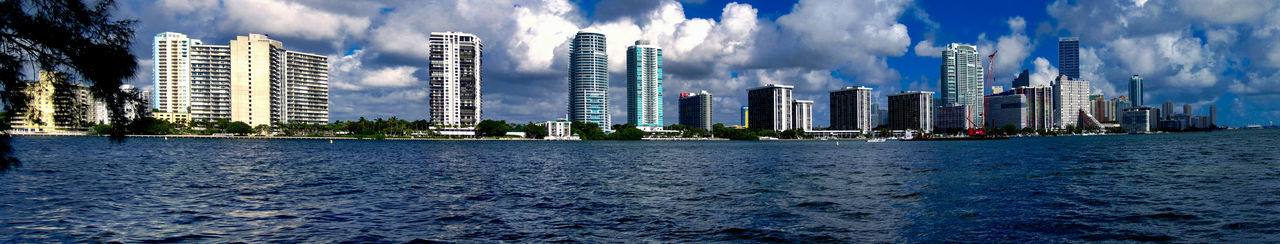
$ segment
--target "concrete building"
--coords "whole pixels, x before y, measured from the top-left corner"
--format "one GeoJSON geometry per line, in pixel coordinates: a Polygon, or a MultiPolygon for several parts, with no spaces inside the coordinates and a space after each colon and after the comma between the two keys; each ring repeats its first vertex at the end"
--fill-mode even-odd
{"type": "Polygon", "coordinates": [[[1029,70],[1025,69],[1011,82],[1011,88],[1024,87],[1032,86],[1031,85],[1029,79],[1029,70]]]}
{"type": "Polygon", "coordinates": [[[1208,116],[1191,116],[1190,121],[1190,127],[1197,129],[1208,129],[1213,128],[1208,116]]]}
{"type": "Polygon", "coordinates": [[[1216,123],[1216,105],[1210,105],[1209,110],[1209,124],[1212,128],[1216,128],[1218,127],[1216,123]]]}
{"type": "Polygon", "coordinates": [[[813,118],[812,114],[813,100],[793,100],[792,111],[792,117],[794,120],[792,123],[792,129],[801,129],[806,131],[813,130],[812,127],[813,118]]]}
{"type": "Polygon", "coordinates": [[[1059,58],[1059,67],[1060,75],[1064,75],[1074,80],[1080,79],[1080,57],[1079,53],[1080,47],[1078,37],[1061,37],[1059,40],[1058,50],[1059,58]]]}
{"type": "Polygon", "coordinates": [[[1008,125],[1012,125],[1019,129],[1028,128],[1027,100],[1025,94],[1018,94],[1013,91],[989,96],[988,95],[987,100],[988,109],[987,114],[987,125],[991,128],[1000,128],[1008,125]]]}
{"type": "Polygon", "coordinates": [[[740,124],[741,126],[749,128],[749,106],[742,106],[740,109],[740,114],[741,114],[740,118],[741,120],[740,124]]]}
{"type": "Polygon", "coordinates": [[[950,104],[948,105],[939,106],[935,108],[934,125],[934,129],[942,133],[953,133],[965,131],[970,128],[980,128],[972,126],[977,122],[971,122],[969,117],[974,108],[970,105],[960,104],[950,104]]]}
{"type": "Polygon", "coordinates": [[[985,111],[982,101],[985,96],[985,82],[981,56],[976,46],[964,44],[951,43],[947,46],[942,55],[941,76],[940,82],[941,96],[940,104],[948,105],[952,104],[971,105],[972,109],[969,117],[976,123],[978,127],[982,127],[983,119],[981,111],[985,111]]]}
{"type": "Polygon", "coordinates": [[[1160,120],[1165,120],[1171,118],[1174,114],[1174,103],[1173,103],[1169,101],[1165,101],[1162,105],[1161,111],[1162,113],[1160,117],[1160,120]]]}
{"type": "Polygon", "coordinates": [[[152,68],[154,96],[151,100],[154,104],[153,108],[165,113],[188,113],[191,105],[191,61],[190,52],[192,44],[200,44],[201,40],[188,38],[185,34],[170,32],[163,32],[154,36],[153,43],[153,64],[152,68]]]}
{"type": "Polygon", "coordinates": [[[429,117],[432,124],[450,126],[473,127],[482,120],[482,88],[483,42],[478,36],[469,33],[453,32],[431,32],[428,45],[430,50],[428,70],[430,74],[430,106],[429,117]]]}
{"type": "Polygon", "coordinates": [[[889,116],[888,109],[877,109],[878,125],[876,126],[888,126],[889,124],[889,116]]]}
{"type": "Polygon", "coordinates": [[[1053,82],[1054,102],[1054,112],[1057,123],[1057,128],[1065,128],[1068,126],[1078,126],[1078,117],[1079,111],[1088,110],[1090,106],[1088,100],[1090,85],[1088,81],[1082,81],[1072,80],[1065,75],[1061,75],[1053,82]]]}
{"type": "Polygon", "coordinates": [[[925,133],[931,133],[933,130],[933,92],[921,91],[913,91],[894,94],[888,96],[889,127],[893,130],[916,130],[925,133]]]}
{"type": "Polygon", "coordinates": [[[680,94],[679,105],[679,120],[680,124],[685,126],[702,128],[708,131],[712,131],[713,119],[713,96],[704,90],[696,94],[686,92],[680,94]]]}
{"type": "Polygon", "coordinates": [[[59,72],[38,71],[38,82],[30,83],[21,91],[28,97],[27,106],[16,109],[13,113],[9,114],[10,124],[13,131],[22,132],[55,132],[88,130],[94,124],[94,120],[97,116],[93,97],[86,86],[69,82],[67,74],[59,72]]]}
{"type": "Polygon", "coordinates": [[[769,84],[761,87],[748,89],[749,120],[748,128],[767,130],[782,131],[794,128],[793,109],[792,86],[786,85],[769,84]]]}
{"type": "Polygon", "coordinates": [[[1124,116],[1124,110],[1133,107],[1130,99],[1125,96],[1120,96],[1111,100],[1111,104],[1113,104],[1114,109],[1113,109],[1115,117],[1112,119],[1116,122],[1121,122],[1124,116]]]}
{"type": "Polygon", "coordinates": [[[1156,129],[1156,115],[1151,107],[1132,107],[1124,110],[1124,115],[1122,120],[1122,128],[1128,133],[1134,134],[1139,133],[1149,133],[1156,129]]]}
{"type": "Polygon", "coordinates": [[[569,97],[568,112],[570,121],[598,124],[605,131],[611,130],[612,121],[609,111],[609,83],[607,45],[605,35],[585,30],[577,32],[570,46],[569,55],[569,97]]]}
{"type": "Polygon", "coordinates": [[[285,50],[281,42],[269,39],[266,35],[254,34],[239,36],[228,45],[207,45],[196,39],[186,39],[183,34],[167,32],[156,36],[154,65],[157,72],[165,74],[154,77],[156,98],[156,107],[164,118],[212,121],[220,119],[243,122],[253,125],[271,124],[275,122],[288,123],[328,123],[328,56],[285,50]],[[179,51],[179,62],[169,58],[175,49],[179,51]],[[185,45],[173,46],[185,40],[185,45]],[[177,75],[174,70],[186,75],[177,75]],[[175,92],[172,85],[177,83],[175,92]]]}
{"type": "Polygon", "coordinates": [[[628,122],[646,131],[660,129],[663,125],[663,51],[661,47],[650,45],[649,41],[639,40],[634,45],[627,48],[626,66],[627,70],[627,104],[628,122]]]}
{"type": "Polygon", "coordinates": [[[878,112],[878,108],[876,104],[871,103],[871,94],[872,88],[860,86],[858,87],[847,87],[829,92],[830,106],[830,130],[860,130],[866,132],[871,131],[878,122],[875,117],[873,110],[878,112]]]}
{"type": "Polygon", "coordinates": [[[1184,115],[1193,116],[1192,110],[1192,106],[1189,104],[1184,104],[1183,109],[1183,113],[1184,115]]]}
{"type": "Polygon", "coordinates": [[[1027,100],[1027,128],[1031,128],[1035,130],[1053,130],[1056,120],[1054,113],[1054,99],[1052,87],[1035,86],[1033,87],[1020,87],[1015,89],[1016,94],[1023,94],[1027,100]]]}
{"type": "Polygon", "coordinates": [[[552,121],[548,121],[538,124],[547,129],[547,135],[542,139],[547,140],[579,140],[578,136],[572,134],[571,125],[572,122],[567,119],[559,119],[552,121]]]}
{"type": "Polygon", "coordinates": [[[1090,101],[1091,107],[1090,112],[1093,117],[1098,120],[1104,122],[1109,122],[1115,120],[1115,106],[1112,100],[1108,100],[1102,97],[1095,97],[1090,101]]]}
{"type": "Polygon", "coordinates": [[[1131,107],[1140,107],[1145,106],[1143,95],[1143,80],[1140,76],[1135,74],[1131,78],[1129,84],[1129,98],[1131,102],[1131,107]]]}

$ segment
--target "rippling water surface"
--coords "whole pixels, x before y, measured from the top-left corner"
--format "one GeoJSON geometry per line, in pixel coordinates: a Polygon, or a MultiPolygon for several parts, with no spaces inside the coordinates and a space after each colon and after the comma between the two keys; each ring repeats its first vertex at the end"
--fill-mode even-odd
{"type": "Polygon", "coordinates": [[[933,242],[1005,240],[1039,242],[1115,241],[1236,242],[1273,242],[1280,233],[1280,131],[1228,131],[1163,135],[1026,138],[986,142],[888,142],[884,143],[813,141],[733,142],[555,142],[367,141],[179,139],[136,138],[118,145],[101,138],[20,137],[13,140],[22,165],[0,175],[0,239],[19,242],[109,241],[396,242],[419,240],[478,242],[509,241],[662,242],[744,241],[933,242]]]}

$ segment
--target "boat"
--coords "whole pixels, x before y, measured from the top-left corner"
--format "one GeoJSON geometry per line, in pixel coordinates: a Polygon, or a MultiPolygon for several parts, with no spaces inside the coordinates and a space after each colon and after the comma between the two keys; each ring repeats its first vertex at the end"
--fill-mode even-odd
{"type": "Polygon", "coordinates": [[[875,138],[871,139],[868,139],[867,142],[884,142],[887,140],[884,138],[875,138]]]}

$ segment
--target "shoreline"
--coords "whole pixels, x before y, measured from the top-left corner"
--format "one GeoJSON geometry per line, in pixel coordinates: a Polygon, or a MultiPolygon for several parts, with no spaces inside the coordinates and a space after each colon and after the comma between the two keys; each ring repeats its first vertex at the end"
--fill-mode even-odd
{"type": "MultiPolygon", "coordinates": [[[[126,135],[130,138],[184,138],[207,139],[236,139],[299,140],[387,140],[410,141],[576,141],[574,140],[553,140],[522,138],[417,138],[385,137],[381,138],[371,137],[360,138],[352,137],[304,137],[282,136],[238,136],[216,135],[126,135]]],[[[104,135],[89,135],[85,133],[10,133],[11,136],[50,137],[107,137],[104,135]]],[[[726,138],[644,138],[638,141],[733,141],[726,138]]],[[[815,138],[813,139],[761,139],[757,141],[865,141],[869,138],[829,138],[825,139],[815,138]]],[[[1132,135],[1123,133],[1115,134],[1091,134],[1044,136],[1010,136],[1009,138],[1054,137],[1089,136],[1132,135]]],[[[1144,134],[1145,135],[1186,133],[1188,132],[1160,132],[1144,134]]]]}

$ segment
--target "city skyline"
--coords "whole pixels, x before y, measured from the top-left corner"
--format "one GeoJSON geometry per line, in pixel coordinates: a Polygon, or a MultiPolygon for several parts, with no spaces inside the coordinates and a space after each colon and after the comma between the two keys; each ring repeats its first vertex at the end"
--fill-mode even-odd
{"type": "MultiPolygon", "coordinates": [[[[567,42],[577,30],[595,27],[609,36],[610,65],[610,117],[616,124],[625,121],[624,64],[620,60],[627,44],[646,38],[667,49],[664,88],[677,91],[706,90],[716,95],[715,123],[736,124],[737,108],[746,103],[744,89],[768,83],[793,84],[797,100],[815,100],[815,104],[828,104],[826,91],[847,86],[867,86],[876,89],[875,100],[885,101],[885,95],[904,90],[936,91],[938,52],[931,51],[947,43],[974,43],[984,55],[999,47],[994,85],[1006,86],[1024,68],[1032,71],[1032,83],[1041,85],[1058,72],[1057,40],[1062,37],[1080,37],[1082,80],[1088,80],[1109,99],[1128,93],[1128,78],[1135,74],[1143,76],[1147,104],[1169,101],[1193,105],[1196,114],[1208,114],[1208,104],[1218,107],[1220,125],[1265,124],[1280,117],[1273,87],[1276,60],[1246,53],[1263,38],[1244,32],[1208,32],[1203,29],[1232,30],[1274,24],[1245,18],[1224,22],[1198,15],[1139,15],[1177,7],[1178,2],[1112,3],[1018,2],[990,11],[976,22],[945,11],[955,2],[885,2],[879,7],[860,2],[749,2],[730,4],[720,1],[689,3],[671,1],[506,3],[436,2],[417,7],[379,3],[357,4],[261,1],[253,3],[254,9],[238,8],[234,1],[220,3],[123,1],[117,11],[124,17],[139,19],[139,41],[164,31],[180,32],[202,40],[226,40],[245,33],[264,33],[297,49],[328,56],[331,61],[331,121],[393,116],[412,119],[427,119],[428,76],[423,46],[429,32],[454,31],[473,33],[491,43],[486,58],[484,95],[485,118],[513,121],[544,121],[564,116],[567,42]],[[883,12],[876,16],[852,16],[823,27],[798,25],[830,9],[883,12]],[[425,11],[450,16],[472,16],[456,7],[469,4],[472,9],[492,8],[502,14],[491,14],[460,22],[431,21],[411,15],[425,11]],[[263,9],[280,9],[281,21],[268,25],[249,24],[248,19],[263,9]],[[825,34],[883,30],[884,38],[831,36],[825,34]],[[1124,19],[1137,24],[1108,31],[1088,29],[1087,20],[1101,26],[1112,26],[1124,19]],[[1173,23],[1205,23],[1186,30],[1151,27],[1161,21],[1173,23]],[[757,47],[795,45],[806,47],[788,54],[757,47]],[[1252,60],[1253,65],[1227,65],[1226,58],[1252,60]],[[634,6],[634,10],[600,12],[607,6],[634,6]],[[1161,42],[1173,45],[1173,53],[1152,48],[1161,42]],[[1115,17],[1099,18],[1084,10],[1096,10],[1115,17]],[[849,25],[860,21],[874,24],[866,26],[849,25]],[[662,22],[649,16],[670,16],[662,22]],[[696,32],[693,24],[708,29],[696,32]],[[1240,51],[1227,50],[1236,45],[1240,51]]],[[[677,120],[675,92],[664,94],[664,124],[674,124],[677,120]]],[[[829,126],[827,106],[814,106],[814,126],[829,126]]],[[[150,43],[137,42],[133,49],[144,64],[150,63],[150,43]]],[[[151,79],[135,79],[132,84],[149,89],[151,79]]],[[[151,67],[142,67],[138,77],[150,77],[151,67]]]]}

